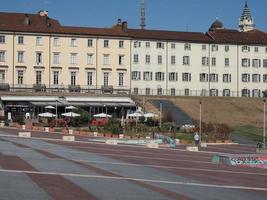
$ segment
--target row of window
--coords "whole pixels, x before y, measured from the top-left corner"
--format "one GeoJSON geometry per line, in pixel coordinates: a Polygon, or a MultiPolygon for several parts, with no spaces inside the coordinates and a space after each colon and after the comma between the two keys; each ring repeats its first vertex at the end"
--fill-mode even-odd
{"type": "MultiPolygon", "coordinates": [[[[248,89],[245,88],[241,90],[241,95],[245,97],[250,97],[252,92],[252,97],[260,97],[261,93],[262,92],[258,89],[252,89],[251,91],[248,89]]],[[[183,91],[175,89],[176,88],[171,88],[170,91],[169,95],[174,96],[176,96],[179,91],[179,95],[190,96],[192,91],[188,88],[185,88],[183,91]]],[[[209,96],[207,95],[214,96],[218,96],[219,92],[219,90],[217,89],[210,89],[208,94],[208,90],[203,89],[200,93],[200,96],[209,96]]],[[[150,88],[145,88],[145,95],[163,95],[163,91],[164,92],[162,88],[158,88],[156,89],[156,93],[150,88]]],[[[229,89],[223,89],[222,91],[222,95],[225,96],[231,96],[231,90],[229,89]]],[[[133,88],[133,92],[136,96],[137,95],[140,93],[139,88],[133,88]]]]}
{"type": "MultiPolygon", "coordinates": [[[[58,52],[53,52],[53,55],[52,60],[53,64],[60,64],[60,53],[58,52]]],[[[25,52],[23,51],[18,51],[17,54],[17,62],[20,63],[24,63],[25,52]]],[[[41,52],[36,52],[36,64],[38,65],[43,63],[43,53],[41,52]]],[[[78,54],[76,53],[71,53],[70,56],[70,63],[73,64],[77,64],[78,56],[78,54]]],[[[109,65],[110,63],[110,55],[108,54],[104,54],[103,57],[103,64],[105,65],[109,65]]],[[[87,64],[90,65],[95,64],[93,63],[94,57],[93,59],[94,54],[87,54],[87,64]]],[[[124,65],[124,55],[118,55],[118,65],[124,65]]],[[[0,51],[0,62],[5,62],[5,56],[6,58],[5,52],[6,51],[0,51]]]]}
{"type": "MultiPolygon", "coordinates": [[[[152,81],[153,79],[153,72],[146,71],[144,72],[143,73],[143,80],[148,81],[152,81]]],[[[158,81],[164,81],[165,73],[163,72],[155,72],[155,80],[158,81]]],[[[137,71],[133,71],[132,74],[132,80],[141,80],[141,72],[137,71]]],[[[169,74],[169,80],[172,81],[178,81],[178,73],[172,72],[170,73],[169,74]]],[[[185,81],[191,81],[191,73],[182,73],[182,80],[185,81]]]]}
{"type": "Polygon", "coordinates": [[[261,67],[261,63],[262,63],[263,67],[267,67],[267,59],[263,59],[262,62],[261,61],[261,59],[253,59],[243,58],[242,61],[242,67],[250,67],[251,65],[251,60],[252,62],[252,67],[261,67]]]}
{"type": "MultiPolygon", "coordinates": [[[[53,40],[53,46],[57,47],[61,45],[60,38],[58,37],[54,37],[53,40]]],[[[78,45],[77,38],[70,38],[70,46],[73,47],[77,47],[78,45]]],[[[36,36],[36,46],[43,45],[43,37],[41,36],[36,36]]],[[[25,36],[18,36],[17,39],[17,44],[21,45],[25,44],[24,37],[25,36]]],[[[94,46],[93,41],[93,39],[87,39],[87,47],[92,47],[94,46]]],[[[4,35],[0,35],[0,45],[2,42],[2,44],[6,43],[6,37],[4,35]]],[[[110,44],[109,45],[109,40],[104,40],[103,43],[103,47],[105,48],[109,48],[110,44]]],[[[124,42],[123,40],[119,40],[118,43],[118,47],[120,48],[124,48],[124,42]]]]}
{"type": "MultiPolygon", "coordinates": [[[[251,59],[243,58],[242,61],[242,66],[245,67],[250,67],[250,60],[252,60],[252,66],[255,67],[261,67],[261,59],[251,59]]],[[[60,53],[58,52],[54,52],[53,55],[53,64],[60,64],[60,53]]],[[[23,63],[24,61],[24,51],[18,51],[17,55],[17,59],[18,63],[23,63]]],[[[70,63],[73,64],[77,64],[77,53],[71,53],[70,56],[70,63]]],[[[42,63],[42,52],[36,52],[36,63],[38,64],[42,63]]],[[[103,64],[105,65],[109,65],[109,59],[110,55],[108,54],[104,54],[103,57],[103,64]]],[[[87,64],[93,64],[93,55],[95,54],[87,54],[87,64]]],[[[205,66],[209,66],[209,58],[207,57],[202,57],[202,65],[205,66]]],[[[183,59],[183,65],[189,65],[190,63],[190,57],[188,56],[184,56],[183,59]]],[[[123,66],[124,62],[124,55],[118,55],[118,64],[123,66]]],[[[5,51],[0,51],[0,62],[5,62],[5,51]]],[[[136,65],[139,61],[139,57],[138,54],[134,54],[134,62],[136,65]]],[[[145,58],[146,64],[150,64],[150,55],[146,55],[145,58]]],[[[171,56],[171,64],[176,64],[176,58],[175,56],[171,56]]],[[[163,63],[161,55],[158,55],[158,64],[162,64],[163,63]]],[[[212,56],[212,66],[216,66],[216,58],[212,56]]],[[[262,59],[263,67],[267,67],[267,59],[262,59]]],[[[229,66],[229,58],[225,58],[225,66],[229,66]]]]}
{"type": "MultiPolygon", "coordinates": [[[[250,65],[250,60],[252,60],[252,66],[255,67],[261,67],[261,59],[254,59],[242,58],[241,62],[243,67],[249,67],[250,65]]],[[[205,56],[201,58],[202,67],[203,66],[209,66],[209,57],[205,57],[205,56]]],[[[185,65],[190,65],[190,56],[183,56],[183,59],[182,64],[185,65]]],[[[139,56],[138,54],[134,54],[133,60],[134,64],[138,64],[139,62],[139,56]]],[[[145,64],[150,64],[151,62],[151,56],[149,55],[145,55],[145,64]]],[[[157,63],[160,65],[163,64],[163,59],[162,55],[158,55],[157,59],[157,63]]],[[[216,67],[217,61],[216,57],[212,57],[211,60],[211,65],[216,67]]],[[[170,61],[171,61],[171,65],[175,65],[176,63],[176,56],[173,56],[172,54],[170,61]]],[[[224,66],[229,67],[230,63],[230,62],[229,58],[225,58],[224,61],[224,66]]],[[[263,62],[263,67],[267,67],[267,59],[263,59],[262,64],[263,62]]]]}
{"type": "MultiPolygon", "coordinates": [[[[156,42],[155,47],[158,49],[164,49],[164,44],[166,43],[160,42],[156,42]]],[[[142,42],[140,41],[134,41],[134,48],[138,48],[142,47],[142,42]]],[[[211,51],[213,51],[214,52],[219,50],[219,45],[215,44],[212,44],[211,47],[211,51]]],[[[184,46],[184,50],[186,51],[190,51],[191,49],[191,44],[189,43],[185,43],[184,46]]],[[[241,48],[242,52],[250,52],[250,47],[248,46],[242,46],[241,48]]],[[[231,51],[230,50],[230,46],[229,45],[225,45],[224,47],[224,51],[227,52],[231,51]]],[[[144,42],[144,46],[147,48],[150,48],[151,46],[151,42],[144,42]]],[[[202,50],[205,51],[207,50],[207,46],[206,44],[202,44],[202,50]]],[[[171,43],[171,49],[175,49],[176,47],[176,43],[171,43]]],[[[259,47],[254,47],[254,52],[259,52],[259,47]]],[[[265,51],[267,54],[267,47],[265,47],[265,51]]]]}
{"type": "MultiPolygon", "coordinates": [[[[76,47],[78,46],[77,42],[77,38],[70,38],[70,46],[72,47],[76,47]]],[[[43,45],[43,37],[41,36],[36,36],[36,45],[43,45]]],[[[60,38],[58,37],[54,37],[53,40],[53,45],[56,46],[60,46],[60,38]]],[[[252,47],[245,45],[241,47],[241,51],[244,52],[250,52],[250,51],[252,47]]],[[[24,44],[24,36],[21,35],[17,37],[17,44],[24,44]]],[[[156,48],[159,49],[164,49],[164,42],[156,42],[156,48]]],[[[219,45],[217,44],[212,44],[211,47],[211,51],[218,51],[219,49],[219,45]]],[[[137,48],[142,46],[142,42],[140,41],[134,41],[134,48],[137,48]]],[[[189,50],[190,52],[191,48],[191,44],[189,43],[185,43],[184,45],[184,49],[185,51],[189,50]]],[[[6,43],[6,39],[5,35],[0,35],[0,44],[6,43]]],[[[89,47],[93,47],[93,39],[87,39],[87,46],[89,47]]],[[[118,43],[118,47],[120,48],[124,48],[124,41],[119,39],[118,43]]],[[[105,48],[109,48],[109,40],[104,40],[103,43],[103,47],[105,48]]],[[[224,51],[228,53],[230,49],[229,45],[224,45],[224,51]]],[[[145,42],[145,46],[146,48],[150,48],[151,47],[151,43],[149,42],[145,42]]],[[[203,43],[202,48],[203,51],[207,50],[207,45],[203,43]]],[[[259,52],[259,47],[257,46],[253,48],[255,53],[259,52]]],[[[175,43],[171,43],[171,49],[175,49],[176,48],[176,44],[175,43]]],[[[267,52],[267,47],[265,47],[265,52],[267,52]]]]}
{"type": "MultiPolygon", "coordinates": [[[[218,77],[219,75],[215,73],[207,74],[209,73],[200,73],[199,76],[199,81],[202,82],[218,82],[218,77]]],[[[144,72],[143,73],[143,80],[146,81],[152,81],[153,79],[153,72],[146,71],[144,72]]],[[[155,72],[155,80],[158,81],[164,81],[165,79],[165,73],[163,72],[155,72]]],[[[230,83],[232,80],[232,75],[230,74],[223,74],[222,77],[222,81],[226,83],[230,83]]],[[[132,74],[132,80],[141,80],[141,72],[139,71],[133,71],[132,74]]],[[[178,81],[178,73],[174,72],[170,72],[169,75],[169,81],[178,81]]],[[[244,73],[245,74],[241,74],[241,78],[242,82],[250,82],[250,74],[244,73]]],[[[191,73],[182,73],[182,81],[191,81],[191,73]]],[[[252,82],[261,82],[261,75],[259,74],[252,74],[252,82]]],[[[263,74],[262,76],[263,78],[263,82],[267,82],[267,74],[263,74]]]]}
{"type": "MultiPolygon", "coordinates": [[[[24,83],[25,75],[25,71],[23,70],[17,70],[17,84],[19,85],[23,85],[24,83]]],[[[59,83],[60,77],[60,72],[58,71],[52,71],[52,85],[60,85],[60,81],[59,83]]],[[[43,84],[43,71],[41,70],[36,70],[35,73],[35,83],[38,84],[43,84]]],[[[72,71],[71,70],[69,80],[70,78],[70,85],[75,86],[77,83],[77,78],[78,72],[76,71],[72,71]]],[[[110,83],[110,79],[111,73],[109,72],[103,72],[103,84],[104,86],[108,86],[110,83]]],[[[88,72],[86,73],[87,79],[87,86],[93,86],[94,72],[88,72]]],[[[121,72],[119,72],[118,75],[118,86],[124,86],[125,73],[121,72]]],[[[0,70],[0,83],[5,83],[5,70],[0,70]]]]}

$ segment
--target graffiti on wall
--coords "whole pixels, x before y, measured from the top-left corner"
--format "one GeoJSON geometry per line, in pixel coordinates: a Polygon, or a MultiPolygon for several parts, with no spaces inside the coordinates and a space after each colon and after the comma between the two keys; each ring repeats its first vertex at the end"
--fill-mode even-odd
{"type": "Polygon", "coordinates": [[[267,156],[239,156],[235,157],[229,157],[230,163],[230,164],[235,166],[250,167],[267,168],[267,156]]]}

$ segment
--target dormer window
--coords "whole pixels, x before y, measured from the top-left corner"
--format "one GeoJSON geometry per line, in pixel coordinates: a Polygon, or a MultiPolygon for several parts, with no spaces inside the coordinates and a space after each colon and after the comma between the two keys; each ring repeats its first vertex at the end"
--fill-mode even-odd
{"type": "Polygon", "coordinates": [[[24,44],[24,37],[22,36],[18,36],[18,44],[24,44]]]}
{"type": "Polygon", "coordinates": [[[215,52],[213,51],[218,51],[218,45],[217,44],[213,44],[211,48],[212,51],[215,52]]]}
{"type": "Polygon", "coordinates": [[[104,48],[109,48],[109,40],[104,40],[104,48]]]}
{"type": "Polygon", "coordinates": [[[160,49],[158,48],[164,49],[164,43],[162,42],[157,42],[156,48],[157,48],[160,49]]]}
{"type": "Polygon", "coordinates": [[[76,47],[77,45],[77,39],[75,38],[71,38],[71,47],[76,47]]]}
{"type": "Polygon", "coordinates": [[[139,41],[134,41],[134,48],[142,47],[141,46],[141,42],[139,41]]]}
{"type": "Polygon", "coordinates": [[[39,45],[37,46],[42,45],[42,37],[41,36],[37,36],[36,39],[36,45],[39,45]]]}
{"type": "Polygon", "coordinates": [[[184,46],[184,50],[191,50],[191,44],[187,43],[185,43],[184,46]]]}
{"type": "Polygon", "coordinates": [[[250,47],[248,46],[242,46],[242,52],[250,52],[250,47]]]}
{"type": "Polygon", "coordinates": [[[4,35],[0,35],[0,43],[3,44],[5,43],[5,36],[4,35]]]}

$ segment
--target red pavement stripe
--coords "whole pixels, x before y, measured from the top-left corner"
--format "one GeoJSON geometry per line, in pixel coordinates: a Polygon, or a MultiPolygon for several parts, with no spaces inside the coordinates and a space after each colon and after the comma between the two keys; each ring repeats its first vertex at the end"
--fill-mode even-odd
{"type": "Polygon", "coordinates": [[[4,168],[4,169],[13,170],[21,170],[34,171],[38,171],[35,169],[29,164],[20,158],[16,156],[4,155],[0,153],[0,166],[4,168]]]}
{"type": "MultiPolygon", "coordinates": [[[[192,198],[185,196],[181,194],[176,193],[162,188],[155,186],[149,184],[144,182],[133,180],[128,180],[126,181],[131,182],[144,187],[151,190],[162,194],[169,197],[181,200],[192,200],[192,198]]],[[[94,166],[76,161],[70,160],[62,157],[62,159],[64,159],[74,163],[80,165],[93,171],[101,175],[106,176],[123,177],[123,176],[118,175],[108,171],[95,167],[94,166]]],[[[60,156],[54,155],[58,157],[60,156]]],[[[49,154],[53,155],[50,153],[49,153],[49,154]]]]}
{"type": "Polygon", "coordinates": [[[49,152],[43,150],[35,149],[33,150],[38,152],[39,152],[39,153],[44,155],[49,158],[54,159],[65,159],[55,154],[53,154],[49,152]]]}
{"type": "MultiPolygon", "coordinates": [[[[34,182],[54,199],[61,200],[71,200],[75,199],[84,200],[93,200],[98,199],[98,198],[74,184],[69,181],[63,177],[58,175],[49,175],[31,174],[27,174],[34,182]]],[[[16,156],[10,156],[2,155],[0,152],[0,164],[4,169],[13,170],[35,171],[39,171],[33,167],[25,161],[20,158],[16,156]]]]}
{"type": "Polygon", "coordinates": [[[28,174],[29,177],[48,193],[53,199],[62,200],[75,200],[73,199],[82,200],[95,200],[100,199],[86,191],[69,181],[64,178],[64,177],[56,175],[48,175],[32,174],[28,174]]]}

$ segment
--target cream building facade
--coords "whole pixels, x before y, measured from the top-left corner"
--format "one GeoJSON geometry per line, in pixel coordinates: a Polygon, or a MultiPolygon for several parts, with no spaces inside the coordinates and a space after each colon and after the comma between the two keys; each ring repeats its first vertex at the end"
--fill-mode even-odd
{"type": "Polygon", "coordinates": [[[10,27],[6,27],[2,26],[1,29],[8,29],[0,32],[0,63],[1,83],[7,85],[16,91],[29,88],[33,88],[39,91],[44,91],[48,90],[55,91],[64,89],[73,92],[79,92],[83,90],[86,92],[94,92],[98,90],[111,93],[114,91],[121,92],[129,91],[130,85],[130,39],[123,29],[127,26],[126,22],[119,21],[115,26],[109,29],[95,29],[60,26],[57,21],[49,18],[43,11],[38,14],[27,15],[23,14],[1,13],[1,16],[10,17],[12,21],[10,27]],[[13,27],[18,23],[18,31],[13,30],[17,27],[13,27]],[[39,32],[40,25],[44,30],[39,32]]]}

